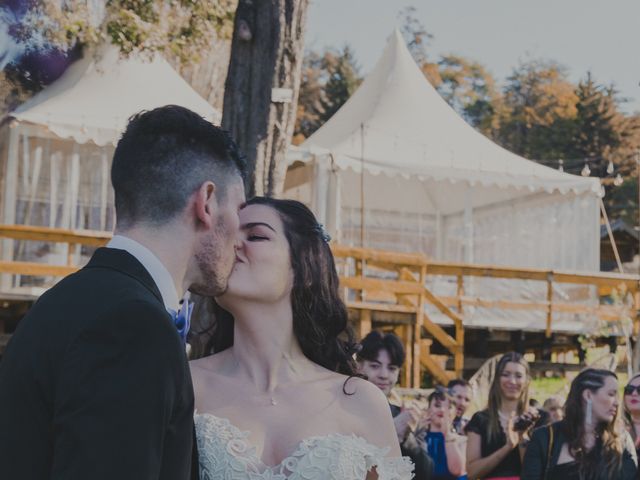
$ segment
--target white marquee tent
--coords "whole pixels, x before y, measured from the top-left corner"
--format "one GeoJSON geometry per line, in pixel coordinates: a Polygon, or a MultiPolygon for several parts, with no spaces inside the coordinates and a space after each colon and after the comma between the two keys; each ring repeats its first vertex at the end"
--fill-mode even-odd
{"type": "MultiPolygon", "coordinates": [[[[301,200],[310,206],[340,244],[359,246],[363,234],[365,247],[425,253],[436,260],[584,271],[599,271],[600,184],[598,179],[574,176],[535,163],[503,149],[472,128],[445,102],[425,78],[411,57],[399,32],[394,31],[378,63],[356,92],[331,119],[301,145],[288,153],[289,165],[284,196],[301,200]]],[[[509,325],[509,316],[477,312],[484,322],[497,327],[509,325]]],[[[524,323],[525,328],[544,329],[543,315],[524,323]]],[[[495,282],[485,293],[489,295],[500,291],[495,282]]],[[[483,290],[483,282],[476,282],[476,294],[483,290]]],[[[579,327],[579,322],[565,328],[572,330],[579,327]]]]}
{"type": "MultiPolygon", "coordinates": [[[[114,225],[113,193],[110,183],[110,167],[114,148],[130,116],[138,112],[169,104],[176,104],[189,108],[215,123],[219,122],[220,114],[193,90],[165,60],[158,56],[149,61],[133,57],[121,59],[115,47],[109,46],[72,64],[57,81],[9,114],[0,133],[0,148],[1,222],[5,224],[21,224],[61,228],[111,231],[114,225]]],[[[50,256],[65,258],[66,253],[44,251],[31,243],[4,241],[2,251],[2,259],[34,260],[38,257],[50,256]]]]}

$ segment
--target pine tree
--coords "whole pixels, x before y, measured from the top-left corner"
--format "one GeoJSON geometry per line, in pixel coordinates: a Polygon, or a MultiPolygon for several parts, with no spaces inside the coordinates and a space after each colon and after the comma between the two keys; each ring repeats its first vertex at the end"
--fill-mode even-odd
{"type": "Polygon", "coordinates": [[[576,92],[578,99],[576,106],[577,112],[575,121],[576,129],[573,139],[577,155],[586,158],[601,159],[607,157],[621,144],[621,135],[620,128],[622,119],[616,105],[612,90],[607,90],[602,86],[595,83],[589,72],[587,78],[579,83],[576,92]]]}
{"type": "Polygon", "coordinates": [[[510,150],[531,159],[551,159],[566,158],[571,155],[571,140],[573,133],[573,121],[576,115],[577,98],[574,84],[569,82],[564,68],[553,62],[534,60],[522,64],[516,68],[508,79],[504,92],[505,107],[502,113],[497,141],[510,150]]]}
{"type": "Polygon", "coordinates": [[[343,49],[338,56],[325,55],[325,61],[323,66],[328,74],[328,79],[324,88],[324,94],[320,100],[322,107],[322,111],[320,115],[320,121],[323,123],[330,119],[335,113],[350,97],[355,91],[361,82],[358,72],[358,68],[351,48],[347,45],[343,49]]]}
{"type": "Polygon", "coordinates": [[[297,120],[294,135],[294,143],[299,144],[307,138],[328,120],[350,97],[361,83],[362,79],[359,75],[359,69],[352,50],[347,44],[341,51],[327,50],[322,55],[312,51],[307,53],[303,65],[297,120]]]}
{"type": "Polygon", "coordinates": [[[496,87],[492,75],[478,62],[456,55],[444,55],[438,63],[439,73],[441,82],[437,89],[440,94],[466,121],[486,135],[492,137],[497,129],[499,114],[502,107],[502,102],[500,94],[496,87]]]}

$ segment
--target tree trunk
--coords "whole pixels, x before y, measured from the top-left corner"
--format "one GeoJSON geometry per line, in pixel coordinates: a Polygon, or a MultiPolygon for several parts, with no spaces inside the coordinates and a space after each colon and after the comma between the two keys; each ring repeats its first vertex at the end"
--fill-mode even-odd
{"type": "Polygon", "coordinates": [[[295,121],[304,45],[304,37],[308,0],[240,0],[236,12],[230,62],[225,87],[222,127],[230,131],[247,157],[249,172],[246,195],[276,196],[282,192],[286,171],[285,154],[292,137],[295,121]]]}

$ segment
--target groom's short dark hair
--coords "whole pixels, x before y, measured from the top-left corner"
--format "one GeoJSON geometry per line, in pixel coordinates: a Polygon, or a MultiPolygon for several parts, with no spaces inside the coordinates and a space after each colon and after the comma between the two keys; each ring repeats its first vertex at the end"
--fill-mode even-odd
{"type": "Polygon", "coordinates": [[[135,223],[161,224],[169,220],[183,210],[194,191],[208,179],[216,183],[216,197],[219,202],[224,202],[228,182],[235,176],[244,180],[246,173],[245,160],[229,133],[215,126],[197,114],[183,107],[169,105],[148,111],[143,111],[130,118],[128,125],[115,150],[111,173],[111,177],[115,193],[115,204],[118,227],[125,228],[135,223]]]}

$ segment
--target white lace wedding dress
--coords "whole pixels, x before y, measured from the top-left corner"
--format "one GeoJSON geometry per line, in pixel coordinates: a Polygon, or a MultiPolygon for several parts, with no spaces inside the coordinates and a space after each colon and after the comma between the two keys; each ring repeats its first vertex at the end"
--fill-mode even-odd
{"type": "Polygon", "coordinates": [[[363,438],[353,435],[333,434],[308,438],[302,441],[291,455],[274,467],[266,466],[256,454],[256,449],[250,445],[247,439],[249,432],[244,432],[233,425],[226,419],[206,414],[195,414],[195,423],[200,465],[200,480],[365,480],[368,471],[375,467],[379,480],[408,480],[412,478],[413,465],[407,457],[397,458],[384,458],[388,449],[381,449],[366,442],[363,438]]]}

